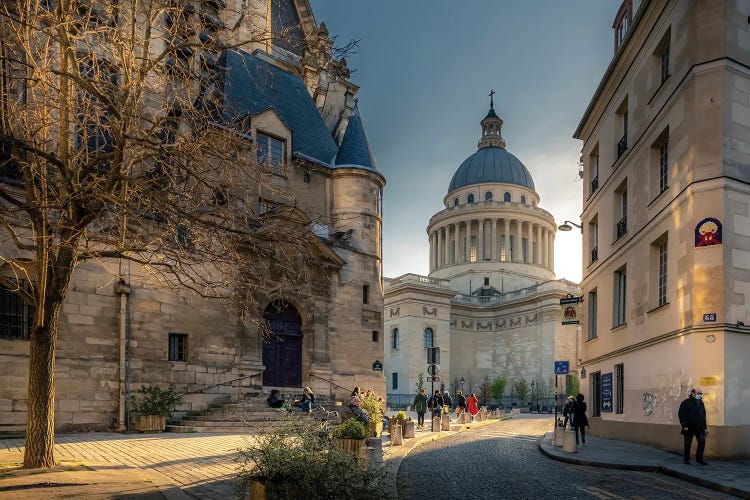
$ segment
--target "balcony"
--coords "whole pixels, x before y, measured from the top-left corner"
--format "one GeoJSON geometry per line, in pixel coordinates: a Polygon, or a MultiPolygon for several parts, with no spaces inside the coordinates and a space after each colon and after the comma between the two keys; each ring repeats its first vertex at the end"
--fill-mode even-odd
{"type": "Polygon", "coordinates": [[[590,251],[591,261],[589,262],[593,263],[597,261],[598,259],[598,246],[596,246],[590,251]]]}
{"type": "Polygon", "coordinates": [[[617,239],[621,238],[623,235],[627,233],[627,217],[625,216],[617,223],[616,230],[616,235],[617,239]]]}
{"type": "Polygon", "coordinates": [[[625,134],[620,140],[617,145],[617,157],[618,159],[624,154],[627,149],[627,134],[625,134]]]}
{"type": "Polygon", "coordinates": [[[599,184],[599,180],[598,175],[592,179],[591,184],[591,192],[592,194],[598,190],[599,184]]]}

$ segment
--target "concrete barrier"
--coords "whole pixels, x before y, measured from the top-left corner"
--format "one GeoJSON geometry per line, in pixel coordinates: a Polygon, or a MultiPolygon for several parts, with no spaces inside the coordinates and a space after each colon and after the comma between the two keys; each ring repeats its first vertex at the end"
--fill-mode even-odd
{"type": "Polygon", "coordinates": [[[440,432],[441,426],[441,421],[440,417],[433,417],[432,420],[432,429],[431,427],[432,432],[440,432]]]}
{"type": "Polygon", "coordinates": [[[391,440],[391,446],[398,446],[402,445],[402,428],[400,424],[396,424],[391,426],[390,434],[391,440]]]}
{"type": "Polygon", "coordinates": [[[555,427],[554,432],[554,437],[553,442],[554,446],[561,447],[563,446],[564,442],[564,437],[565,429],[561,427],[555,427]]]}
{"type": "Polygon", "coordinates": [[[446,413],[443,413],[441,421],[442,425],[441,426],[441,430],[445,431],[449,431],[450,429],[450,415],[446,413]]]}
{"type": "Polygon", "coordinates": [[[563,446],[563,452],[573,453],[577,452],[577,447],[575,433],[574,431],[564,431],[563,446]]]}
{"type": "Polygon", "coordinates": [[[405,422],[405,425],[403,431],[403,437],[406,438],[414,438],[415,436],[415,422],[410,420],[405,422]]]}

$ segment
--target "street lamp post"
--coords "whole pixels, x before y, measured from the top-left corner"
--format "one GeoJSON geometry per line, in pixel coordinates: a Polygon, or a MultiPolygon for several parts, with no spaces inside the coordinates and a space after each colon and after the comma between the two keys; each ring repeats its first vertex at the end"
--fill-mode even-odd
{"type": "Polygon", "coordinates": [[[535,383],[532,379],[531,385],[531,389],[532,395],[531,393],[532,401],[532,409],[535,407],[534,402],[535,400],[534,395],[535,383]]]}
{"type": "Polygon", "coordinates": [[[581,233],[583,232],[583,228],[582,225],[577,224],[571,221],[566,220],[563,224],[558,226],[558,229],[562,231],[570,231],[572,230],[572,226],[574,226],[580,229],[581,233]]]}

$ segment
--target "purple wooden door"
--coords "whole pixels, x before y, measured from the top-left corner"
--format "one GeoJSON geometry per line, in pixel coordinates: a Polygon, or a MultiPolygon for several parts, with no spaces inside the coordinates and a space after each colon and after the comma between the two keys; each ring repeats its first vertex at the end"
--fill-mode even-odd
{"type": "Polygon", "coordinates": [[[264,314],[264,318],[270,332],[270,338],[264,339],[263,348],[263,362],[265,369],[263,376],[263,385],[278,387],[301,387],[302,336],[301,329],[301,319],[297,311],[292,305],[285,302],[274,302],[267,307],[264,314]]]}

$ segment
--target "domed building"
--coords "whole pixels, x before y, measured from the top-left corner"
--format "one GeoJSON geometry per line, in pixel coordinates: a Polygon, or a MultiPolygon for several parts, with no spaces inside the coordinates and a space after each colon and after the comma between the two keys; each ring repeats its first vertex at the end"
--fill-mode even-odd
{"type": "Polygon", "coordinates": [[[577,326],[562,325],[559,300],[568,295],[580,295],[578,284],[554,278],[554,239],[557,226],[552,215],[541,207],[532,176],[522,161],[507,150],[502,134],[503,121],[497,114],[491,101],[490,111],[481,121],[481,134],[477,150],[461,163],[452,178],[443,201],[444,209],[432,216],[427,227],[430,251],[429,277],[410,273],[385,282],[385,329],[390,338],[386,339],[384,363],[390,405],[408,404],[421,373],[427,381],[426,347],[441,347],[440,383],[445,389],[481,392],[483,384],[502,377],[506,382],[505,405],[526,406],[529,402],[550,405],[554,392],[554,360],[568,360],[573,374],[577,363],[577,326]],[[527,387],[527,394],[519,398],[516,389],[519,384],[527,387]]]}

